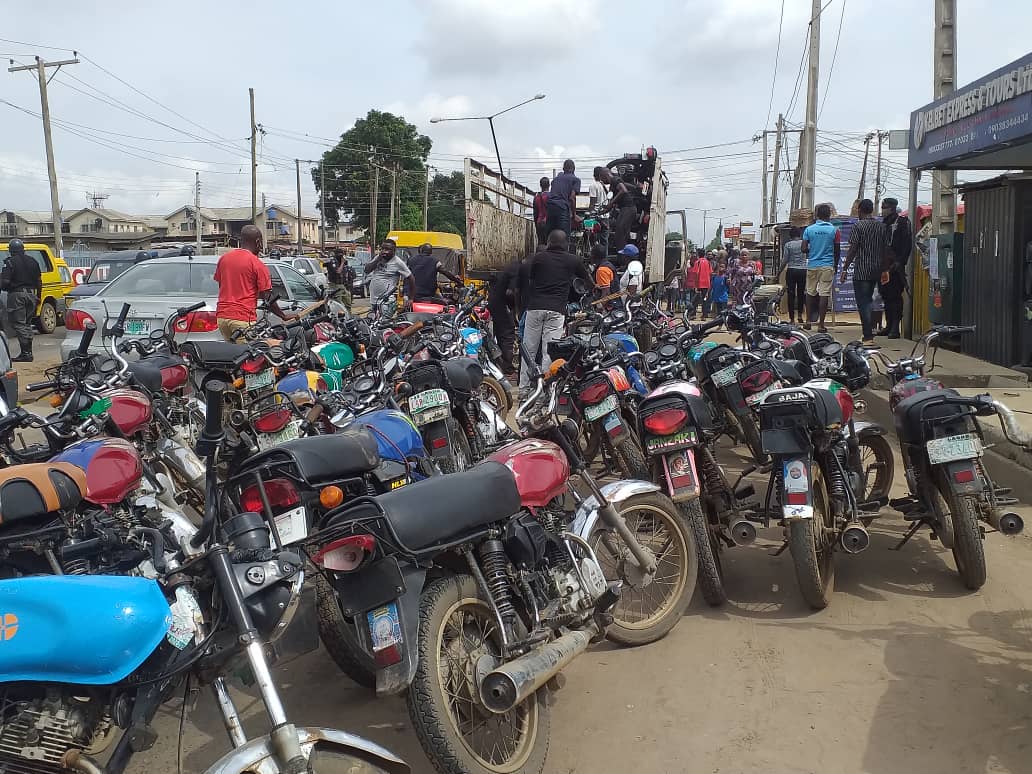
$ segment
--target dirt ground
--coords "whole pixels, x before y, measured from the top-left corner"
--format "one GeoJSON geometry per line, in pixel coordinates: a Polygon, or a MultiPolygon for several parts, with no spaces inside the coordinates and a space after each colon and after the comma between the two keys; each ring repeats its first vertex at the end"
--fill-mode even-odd
{"type": "MultiPolygon", "coordinates": [[[[565,671],[569,680],[552,707],[551,744],[546,771],[556,774],[598,774],[610,772],[735,774],[739,772],[899,774],[903,772],[1032,772],[1029,744],[1032,721],[1032,587],[1032,543],[1027,537],[1007,538],[992,532],[986,540],[990,579],[980,592],[966,592],[956,575],[952,556],[923,532],[899,552],[889,550],[904,531],[904,522],[887,508],[873,527],[872,546],[861,556],[837,555],[836,592],[829,609],[814,614],[800,600],[789,555],[771,557],[781,530],[762,530],[756,545],[725,552],[726,579],[731,600],[725,608],[709,609],[697,598],[682,622],[661,642],[633,650],[604,644],[589,651],[565,671]]],[[[377,741],[403,757],[416,773],[433,771],[411,730],[404,699],[377,700],[340,673],[321,649],[276,670],[290,716],[296,723],[333,725],[377,741]]],[[[229,749],[221,722],[206,691],[187,715],[183,745],[183,770],[198,772],[229,749]]],[[[138,758],[134,771],[175,771],[180,701],[171,701],[157,719],[158,746],[138,758]]],[[[266,732],[264,714],[253,693],[236,692],[250,732],[266,732]]],[[[1031,525],[1032,510],[1021,511],[1031,525]]]]}

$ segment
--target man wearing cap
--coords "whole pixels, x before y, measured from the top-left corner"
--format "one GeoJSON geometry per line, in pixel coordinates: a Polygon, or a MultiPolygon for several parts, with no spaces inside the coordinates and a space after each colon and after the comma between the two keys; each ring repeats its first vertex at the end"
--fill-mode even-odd
{"type": "Polygon", "coordinates": [[[640,291],[643,283],[644,267],[639,259],[639,250],[634,244],[627,244],[617,253],[625,260],[627,268],[620,280],[620,289],[629,293],[636,293],[640,291]]]}
{"type": "Polygon", "coordinates": [[[23,242],[19,239],[11,239],[8,245],[8,253],[0,277],[0,287],[7,291],[7,309],[9,322],[18,339],[21,349],[20,355],[11,359],[16,362],[33,362],[32,346],[34,333],[32,324],[41,296],[42,287],[40,266],[34,259],[26,254],[23,242]]]}
{"type": "Polygon", "coordinates": [[[890,339],[900,339],[900,326],[903,316],[903,294],[906,289],[906,268],[913,246],[912,228],[908,218],[898,212],[898,199],[889,197],[883,199],[881,205],[882,223],[885,227],[886,251],[879,291],[884,302],[885,326],[877,335],[885,335],[890,339]]]}

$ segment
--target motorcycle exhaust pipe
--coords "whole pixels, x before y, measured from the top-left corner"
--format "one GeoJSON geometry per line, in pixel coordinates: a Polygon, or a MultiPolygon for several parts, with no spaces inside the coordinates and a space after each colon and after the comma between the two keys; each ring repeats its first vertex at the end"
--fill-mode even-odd
{"type": "Polygon", "coordinates": [[[481,699],[486,708],[493,713],[502,714],[514,708],[530,696],[587,649],[591,640],[590,632],[576,629],[551,642],[539,646],[528,653],[493,670],[483,678],[480,689],[481,699]]]}
{"type": "Polygon", "coordinates": [[[842,531],[840,539],[841,544],[844,551],[851,554],[858,554],[865,550],[870,544],[870,537],[868,532],[864,526],[858,522],[852,522],[842,531]]]}
{"type": "Polygon", "coordinates": [[[161,437],[156,444],[156,452],[161,461],[178,475],[181,480],[194,490],[203,492],[206,472],[205,465],[195,453],[184,445],[169,438],[161,437]]]}
{"type": "Polygon", "coordinates": [[[755,541],[757,534],[755,526],[750,522],[744,518],[740,518],[731,523],[729,530],[732,539],[735,545],[742,546],[750,545],[755,541]]]}
{"type": "Polygon", "coordinates": [[[1017,513],[1000,511],[999,509],[994,509],[990,514],[987,519],[990,525],[1003,534],[1010,536],[1020,534],[1023,530],[1023,520],[1017,513]]]}

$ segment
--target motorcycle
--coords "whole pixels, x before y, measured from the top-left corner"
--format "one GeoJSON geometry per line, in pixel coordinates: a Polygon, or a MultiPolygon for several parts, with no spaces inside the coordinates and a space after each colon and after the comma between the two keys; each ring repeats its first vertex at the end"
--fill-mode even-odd
{"type": "MultiPolygon", "coordinates": [[[[869,353],[885,366],[891,384],[890,401],[909,489],[907,496],[889,502],[912,524],[895,549],[901,549],[922,526],[928,526],[945,547],[951,549],[963,584],[974,591],[985,583],[987,572],[980,520],[1006,536],[1023,532],[1023,518],[1003,507],[1015,502],[1007,490],[996,487],[983,461],[984,439],[977,417],[997,415],[1007,440],[1028,450],[1032,445],[1032,438],[1020,428],[1011,410],[988,394],[965,398],[925,374],[927,350],[939,337],[973,332],[974,326],[935,326],[915,344],[909,357],[894,362],[878,350],[869,353]]],[[[934,369],[934,351],[929,371],[934,369]]]]}

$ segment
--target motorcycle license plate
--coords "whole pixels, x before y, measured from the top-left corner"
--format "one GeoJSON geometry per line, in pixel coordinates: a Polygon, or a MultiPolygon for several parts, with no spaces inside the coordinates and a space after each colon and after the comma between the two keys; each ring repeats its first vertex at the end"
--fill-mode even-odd
{"type": "Polygon", "coordinates": [[[725,387],[737,381],[737,374],[743,367],[743,363],[737,362],[713,373],[712,377],[713,383],[719,387],[725,387]]]}
{"type": "Polygon", "coordinates": [[[614,411],[603,420],[603,425],[606,431],[610,436],[617,437],[623,433],[623,423],[618,413],[614,411]]]}
{"type": "Polygon", "coordinates": [[[268,434],[257,434],[257,441],[259,450],[263,451],[283,443],[287,441],[294,440],[300,437],[300,420],[296,420],[287,424],[283,429],[276,433],[268,434]]]}
{"type": "Polygon", "coordinates": [[[754,394],[746,396],[746,403],[750,405],[757,405],[770,393],[775,390],[781,389],[782,385],[778,382],[774,382],[766,388],[754,394]]]}
{"type": "Polygon", "coordinates": [[[307,514],[305,506],[301,506],[276,516],[274,520],[281,544],[287,545],[307,537],[307,514]]]}
{"type": "Polygon", "coordinates": [[[973,459],[981,456],[983,450],[980,440],[976,434],[971,433],[930,440],[925,444],[930,464],[940,464],[960,460],[973,459]]]}
{"type": "Polygon", "coordinates": [[[447,393],[444,389],[434,388],[412,395],[409,399],[409,408],[411,412],[415,413],[442,406],[450,406],[450,401],[447,393]]]}
{"type": "Polygon", "coordinates": [[[672,435],[651,437],[647,438],[646,443],[646,451],[651,454],[668,449],[689,445],[693,445],[697,443],[697,433],[693,430],[685,430],[672,435]]]}
{"type": "Polygon", "coordinates": [[[128,335],[137,336],[148,335],[150,328],[149,321],[145,320],[127,320],[124,324],[125,333],[128,335]]]}
{"type": "Polygon", "coordinates": [[[809,461],[804,458],[784,459],[783,466],[784,490],[783,517],[788,520],[813,519],[813,508],[810,496],[810,486],[809,461]]]}
{"type": "Polygon", "coordinates": [[[583,414],[588,421],[594,421],[608,414],[616,411],[618,403],[617,397],[614,393],[605,398],[602,402],[592,406],[585,406],[583,414]]]}
{"type": "Polygon", "coordinates": [[[412,412],[412,421],[417,427],[437,421],[450,415],[450,407],[446,405],[433,408],[424,409],[412,412]]]}
{"type": "Polygon", "coordinates": [[[374,655],[386,649],[402,643],[403,639],[401,631],[400,620],[396,603],[392,602],[367,613],[367,621],[371,637],[374,655]]]}
{"type": "Polygon", "coordinates": [[[263,388],[272,385],[274,378],[274,369],[269,368],[255,374],[245,374],[245,390],[251,391],[263,388]]]}

